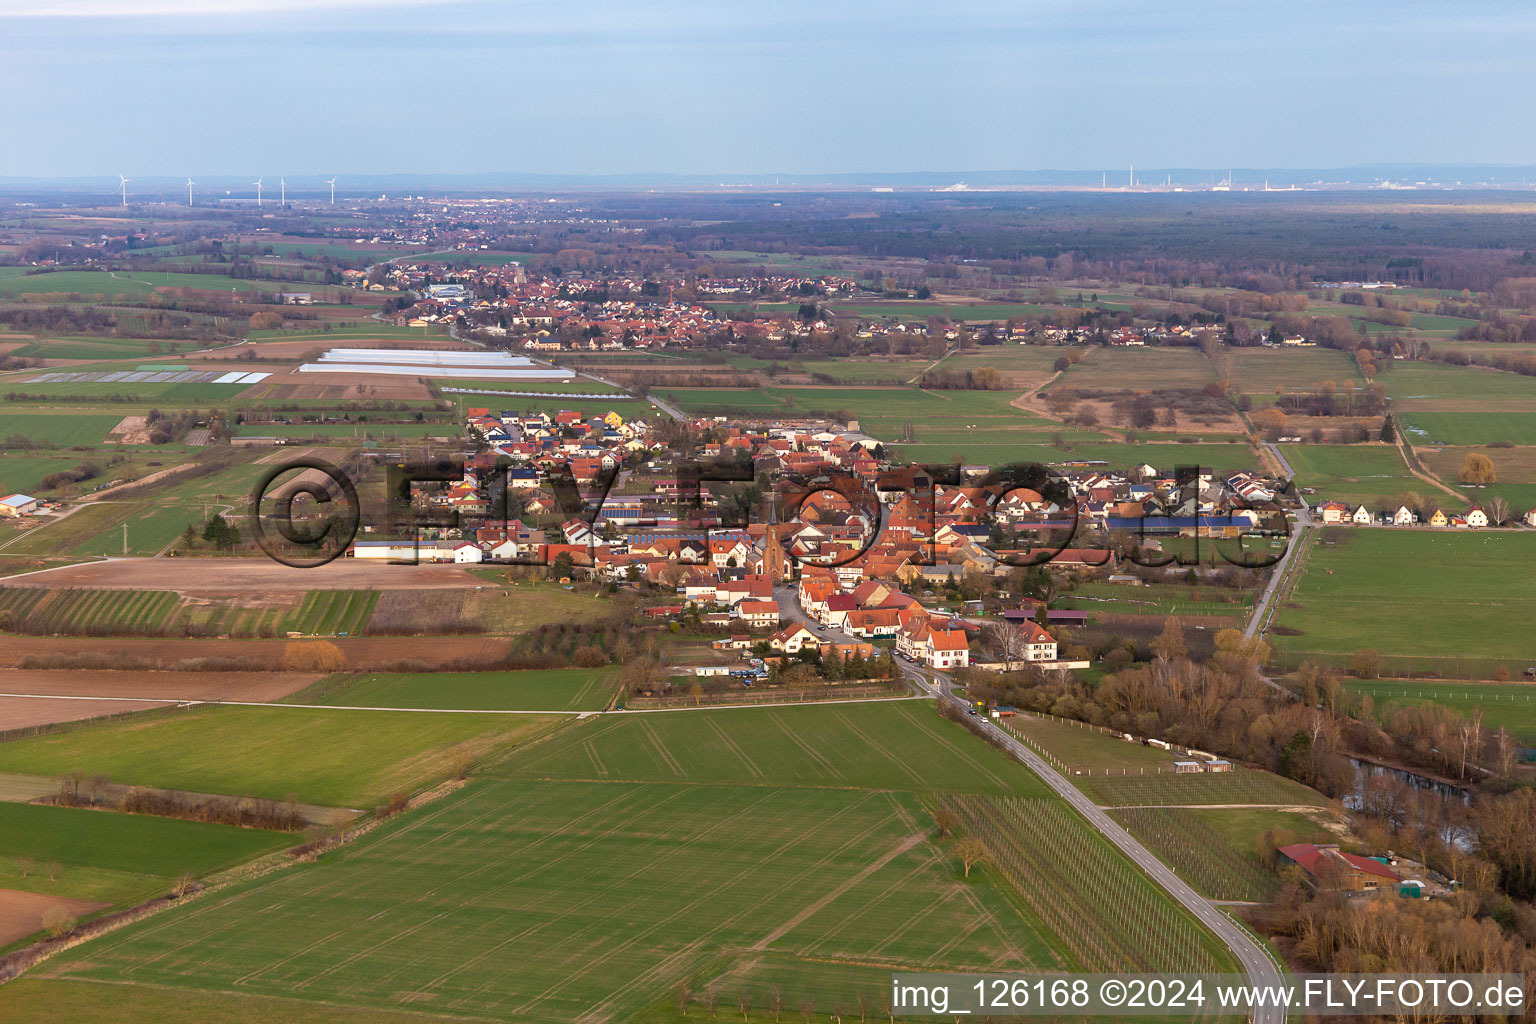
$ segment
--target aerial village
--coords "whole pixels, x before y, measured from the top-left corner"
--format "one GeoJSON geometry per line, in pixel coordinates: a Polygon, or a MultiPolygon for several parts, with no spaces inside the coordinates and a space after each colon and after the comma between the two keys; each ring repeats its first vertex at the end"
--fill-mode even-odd
{"type": "Polygon", "coordinates": [[[1054,467],[1028,484],[978,465],[957,467],[945,483],[920,467],[892,465],[881,442],[843,424],[700,418],[662,430],[595,405],[587,409],[513,415],[482,407],[465,409],[466,431],[474,450],[466,452],[462,480],[415,486],[415,502],[423,509],[454,512],[457,525],[424,527],[414,539],[361,534],[346,553],[353,558],[542,566],[563,581],[578,578],[643,589],[657,601],[644,610],[649,618],[693,621],[724,633],[714,648],[740,664],[701,666],[699,671],[751,680],[763,672],[763,656],[794,656],[807,647],[859,661],[896,657],[940,671],[979,665],[1033,664],[1045,668],[1087,667],[1083,652],[1065,653],[1051,629],[1085,622],[1083,611],[1042,611],[1044,602],[1007,589],[1017,574],[1040,570],[1138,584],[1138,573],[1214,573],[1239,562],[1217,553],[1214,544],[1281,549],[1286,528],[1274,481],[1246,471],[1221,479],[1201,470],[1136,466],[1124,472],[1090,462],[1054,467]],[[688,466],[736,466],[732,480],[718,483],[688,466]]]}

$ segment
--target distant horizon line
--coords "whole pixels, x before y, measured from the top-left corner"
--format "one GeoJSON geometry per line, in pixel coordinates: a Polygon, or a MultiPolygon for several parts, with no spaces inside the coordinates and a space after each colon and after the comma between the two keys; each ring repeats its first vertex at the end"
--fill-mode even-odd
{"type": "MultiPolygon", "coordinates": [[[[291,185],[321,185],[336,177],[339,187],[397,187],[451,184],[460,188],[553,185],[662,185],[803,187],[825,185],[1018,186],[1063,185],[1119,188],[1165,186],[1171,176],[1174,185],[1260,185],[1267,176],[1272,184],[1354,184],[1366,180],[1417,179],[1444,185],[1451,176],[1464,184],[1511,184],[1516,179],[1536,179],[1536,163],[1438,163],[1397,161],[1318,167],[1234,167],[1150,166],[1137,170],[1130,162],[1120,167],[1018,169],[706,172],[641,170],[614,172],[473,171],[297,172],[291,185]]],[[[278,176],[271,171],[142,173],[136,178],[126,168],[93,174],[0,175],[0,189],[28,188],[93,189],[109,182],[115,192],[120,174],[141,187],[185,190],[187,177],[202,174],[208,188],[243,188],[251,185],[253,176],[278,176]]]]}

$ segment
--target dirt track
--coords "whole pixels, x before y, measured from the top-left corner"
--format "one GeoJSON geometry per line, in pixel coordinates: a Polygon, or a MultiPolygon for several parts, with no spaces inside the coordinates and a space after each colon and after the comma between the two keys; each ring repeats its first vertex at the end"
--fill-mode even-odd
{"type": "Polygon", "coordinates": [[[158,699],[271,701],[288,695],[321,678],[314,674],[263,672],[232,673],[14,670],[0,675],[0,693],[112,698],[101,700],[59,700],[0,696],[0,730],[75,721],[165,706],[158,699]],[[157,700],[132,701],[121,699],[137,697],[157,700]]]}
{"type": "Polygon", "coordinates": [[[300,690],[321,678],[319,673],[240,672],[230,673],[146,671],[66,671],[19,669],[7,672],[0,679],[0,692],[11,693],[124,698],[133,697],[202,700],[274,701],[300,690]]]}
{"type": "Polygon", "coordinates": [[[0,890],[0,947],[32,934],[42,928],[42,916],[50,907],[61,906],[77,917],[108,906],[108,904],[62,898],[49,895],[11,890],[0,890]]]}
{"type": "Polygon", "coordinates": [[[39,726],[86,720],[93,718],[163,707],[168,705],[149,701],[103,700],[49,700],[0,696],[0,730],[24,729],[39,726]]]}
{"type": "Polygon", "coordinates": [[[298,594],[320,589],[466,589],[485,583],[458,566],[449,564],[395,565],[341,558],[315,569],[295,569],[266,558],[188,558],[168,559],[129,558],[95,562],[6,579],[6,585],[57,588],[73,587],[172,590],[185,594],[209,595],[298,594]]]}
{"type": "MultiPolygon", "coordinates": [[[[118,638],[6,636],[0,647],[0,668],[18,666],[25,657],[94,654],[111,660],[141,661],[170,670],[184,659],[209,658],[235,658],[274,670],[281,668],[284,649],[291,641],[280,639],[173,639],[132,637],[118,638]]],[[[341,649],[353,671],[383,670],[409,659],[435,665],[462,661],[489,664],[505,655],[509,641],[505,638],[451,636],[447,637],[351,637],[327,639],[341,649]]],[[[212,681],[230,677],[230,673],[179,673],[183,675],[205,675],[212,681]]],[[[134,676],[143,673],[132,671],[123,674],[134,676]]]]}

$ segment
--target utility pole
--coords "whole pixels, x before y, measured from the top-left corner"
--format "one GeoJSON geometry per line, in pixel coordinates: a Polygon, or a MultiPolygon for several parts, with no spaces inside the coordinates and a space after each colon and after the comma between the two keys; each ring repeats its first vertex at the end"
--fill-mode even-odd
{"type": "Polygon", "coordinates": [[[124,522],[122,525],[123,531],[123,555],[127,557],[128,551],[128,540],[127,536],[128,528],[128,523],[124,522]]]}

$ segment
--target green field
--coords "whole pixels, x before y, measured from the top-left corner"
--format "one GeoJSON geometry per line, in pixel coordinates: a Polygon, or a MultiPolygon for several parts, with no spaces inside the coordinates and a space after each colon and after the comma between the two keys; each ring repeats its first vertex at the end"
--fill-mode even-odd
{"type": "Polygon", "coordinates": [[[1486,506],[1490,498],[1496,495],[1504,498],[1510,507],[1511,515],[1518,518],[1536,506],[1536,446],[1513,447],[1419,448],[1416,454],[1427,469],[1453,488],[1465,495],[1468,501],[1474,501],[1486,506]],[[1473,451],[1488,456],[1494,465],[1498,483],[1479,487],[1460,484],[1458,479],[1465,457],[1473,451]]]}
{"type": "Polygon", "coordinates": [[[1399,414],[1398,420],[1406,440],[1416,445],[1431,443],[1447,445],[1480,445],[1503,440],[1518,445],[1536,444],[1536,412],[1408,412],[1399,414]]]}
{"type": "Polygon", "coordinates": [[[20,403],[0,404],[0,443],[10,437],[25,437],[36,443],[58,446],[95,445],[102,443],[107,434],[121,421],[122,416],[91,413],[71,413],[67,415],[28,409],[20,403]]]}
{"type": "Polygon", "coordinates": [[[268,851],[297,843],[293,835],[192,821],[29,804],[0,803],[0,887],[116,904],[160,895],[183,871],[200,876],[268,851]],[[55,880],[35,870],[22,877],[16,858],[30,857],[37,862],[58,861],[64,869],[55,880]]]}
{"type": "Polygon", "coordinates": [[[78,588],[55,589],[4,587],[0,589],[0,608],[12,612],[21,631],[40,634],[96,633],[109,626],[115,630],[153,633],[166,625],[176,612],[181,603],[178,595],[168,591],[128,590],[78,588]]]}
{"type": "Polygon", "coordinates": [[[1313,390],[1326,380],[1341,386],[1347,382],[1364,383],[1352,355],[1337,350],[1321,348],[1289,349],[1255,348],[1230,348],[1221,358],[1230,360],[1232,386],[1240,392],[1255,395],[1272,394],[1278,389],[1289,391],[1313,390]]]}
{"type": "MultiPolygon", "coordinates": [[[[628,394],[613,386],[597,381],[579,379],[563,382],[507,381],[465,379],[441,379],[433,382],[445,388],[461,388],[483,391],[539,392],[565,395],[573,394],[627,398],[628,394]]],[[[489,403],[479,403],[477,395],[450,393],[444,396],[466,406],[489,403]]],[[[495,399],[496,395],[484,395],[485,399],[495,399]]],[[[582,402],[581,398],[572,402],[582,402]]]]}
{"type": "MultiPolygon", "coordinates": [[[[927,391],[912,387],[836,388],[772,387],[755,390],[703,389],[670,389],[661,396],[687,410],[703,414],[725,414],[843,419],[857,420],[862,431],[887,442],[901,438],[909,422],[918,444],[944,447],[946,457],[958,447],[999,448],[1048,440],[1057,433],[1069,441],[1094,441],[1103,435],[1061,424],[1010,405],[1017,391],[927,391]]],[[[971,461],[990,461],[986,456],[968,457],[971,461]]]]}
{"type": "Polygon", "coordinates": [[[1536,555],[1536,532],[1446,531],[1330,528],[1308,546],[1304,570],[1275,619],[1270,643],[1293,659],[1308,653],[1344,658],[1359,648],[1371,647],[1387,654],[1389,670],[1414,667],[1460,675],[1457,663],[1505,659],[1519,672],[1530,662],[1531,646],[1523,631],[1509,626],[1536,616],[1536,577],[1528,571],[1536,555]],[[1433,627],[1428,629],[1418,609],[1433,608],[1433,627]]]}
{"type": "Polygon", "coordinates": [[[1389,445],[1356,445],[1288,444],[1279,447],[1295,472],[1298,486],[1316,488],[1314,501],[1333,500],[1384,507],[1400,496],[1408,494],[1442,497],[1442,492],[1412,475],[1397,448],[1389,445]]]}
{"type": "Polygon", "coordinates": [[[1254,597],[1251,591],[1169,584],[1152,584],[1137,586],[1105,582],[1089,581],[1078,584],[1060,598],[1062,608],[1121,614],[1196,616],[1244,616],[1250,611],[1254,597]]]}
{"type": "Polygon", "coordinates": [[[1212,363],[1196,348],[1090,348],[1082,360],[1066,371],[1052,387],[1056,389],[1069,388],[1103,391],[1184,388],[1201,388],[1217,379],[1212,363]]]}
{"type": "Polygon", "coordinates": [[[1280,889],[1276,872],[1260,863],[1256,853],[1257,837],[1270,829],[1287,829],[1295,842],[1327,842],[1334,838],[1328,830],[1302,813],[1253,808],[1204,809],[1143,807],[1116,811],[1112,816],[1196,889],[1214,900],[1271,901],[1280,889]]]}
{"type": "Polygon", "coordinates": [[[29,976],[12,981],[0,989],[0,1010],[16,1020],[63,1024],[115,1024],[122,1021],[154,1021],[158,1024],[249,1024],[253,1021],[279,1021],[283,1024],[462,1024],[463,1018],[456,1015],[441,1016],[419,1010],[390,1011],[372,1007],[363,1008],[258,996],[245,993],[193,992],[185,989],[137,987],[111,985],[109,998],[104,998],[104,985],[94,982],[40,981],[29,976]]]}
{"type": "Polygon", "coordinates": [[[698,992],[717,978],[732,1005],[742,989],[762,1008],[772,985],[779,985],[790,1008],[811,997],[821,1008],[862,993],[874,1006],[895,964],[1006,969],[1052,968],[1063,963],[1029,917],[988,884],[956,886],[956,869],[925,835],[927,816],[911,794],[885,792],[486,780],[314,865],[246,883],[190,913],[168,914],[117,932],[50,964],[39,977],[136,982],[193,991],[224,990],[378,1008],[417,1007],[474,1019],[541,1021],[624,1018],[674,1005],[679,982],[698,992]]]}
{"type": "Polygon", "coordinates": [[[595,711],[606,707],[618,687],[612,670],[574,668],[503,672],[394,674],[376,673],[349,676],[327,681],[288,697],[289,702],[341,706],[420,708],[468,710],[595,711]]]}
{"type": "Polygon", "coordinates": [[[73,555],[124,555],[125,532],[128,555],[156,555],[183,533],[189,523],[200,527],[206,520],[203,506],[184,504],[153,504],[123,501],[101,501],[81,505],[68,515],[33,529],[5,550],[11,554],[73,555]]]}
{"type": "Polygon", "coordinates": [[[1403,361],[1381,378],[1392,398],[1394,408],[1403,411],[1443,409],[1446,403],[1465,403],[1465,409],[1476,410],[1479,404],[1491,401],[1529,403],[1536,410],[1536,378],[1519,374],[1474,366],[1458,366],[1426,361],[1403,361]]]}
{"type": "Polygon", "coordinates": [[[378,591],[347,591],[326,590],[307,592],[299,608],[284,623],[284,631],[323,635],[361,633],[371,616],[379,596],[378,591]]]}
{"type": "MultiPolygon", "coordinates": [[[[141,360],[153,356],[150,339],[123,337],[63,336],[36,339],[15,350],[14,355],[35,358],[110,361],[132,359],[141,360]]],[[[175,341],[162,340],[152,343],[163,353],[202,349],[206,344],[196,341],[175,341]]],[[[4,390],[12,390],[8,383],[4,390]]]]}
{"type": "MultiPolygon", "coordinates": [[[[143,298],[161,287],[186,288],[227,292],[278,291],[289,287],[286,283],[230,277],[226,274],[202,274],[117,271],[114,275],[100,271],[60,271],[40,274],[0,273],[0,297],[12,298],[27,294],[65,293],[102,300],[143,298]]],[[[8,271],[23,268],[2,268],[8,271]]]]}
{"type": "Polygon", "coordinates": [[[353,423],[340,423],[244,424],[236,431],[237,435],[260,437],[283,437],[291,439],[304,439],[313,438],[325,441],[433,437],[457,437],[462,429],[454,423],[389,423],[357,422],[353,423]]]}
{"type": "Polygon", "coordinates": [[[923,443],[921,434],[917,444],[895,444],[892,448],[908,461],[951,462],[953,454],[963,454],[966,460],[997,466],[1010,462],[1036,462],[1054,464],[1097,461],[1121,471],[1142,463],[1149,464],[1166,474],[1179,465],[1196,465],[1221,472],[1255,468],[1260,462],[1248,444],[1222,443],[1122,443],[1073,440],[1071,428],[1065,428],[1062,447],[1047,441],[1022,439],[1016,442],[977,441],[977,432],[967,432],[968,439],[951,443],[923,443]]]}
{"type": "Polygon", "coordinates": [[[1178,774],[1085,776],[1074,780],[1080,788],[1102,806],[1112,807],[1161,805],[1260,804],[1280,806],[1323,805],[1327,800],[1319,793],[1291,780],[1259,770],[1239,768],[1229,774],[1178,774]]]}
{"type": "Polygon", "coordinates": [[[1513,683],[1451,683],[1396,679],[1363,680],[1352,679],[1347,682],[1347,692],[1357,696],[1369,696],[1374,704],[1374,716],[1379,719],[1386,719],[1394,708],[1434,704],[1452,709],[1467,717],[1480,714],[1489,729],[1507,727],[1512,735],[1525,744],[1536,745],[1536,686],[1513,683]]]}
{"type": "Polygon", "coordinates": [[[901,701],[859,706],[805,706],[723,709],[713,712],[626,712],[563,731],[549,741],[509,755],[503,772],[520,777],[577,780],[631,779],[641,781],[893,788],[924,791],[938,789],[1044,795],[1044,787],[1026,767],[992,750],[969,742],[964,732],[940,718],[928,703],[901,701]]]}
{"type": "Polygon", "coordinates": [[[89,777],[102,774],[120,783],[283,800],[296,793],[302,802],[369,809],[394,792],[409,790],[452,773],[458,752],[480,756],[543,733],[554,721],[544,716],[452,714],[225,706],[185,709],[105,723],[83,724],[62,732],[0,743],[0,771],[49,776],[80,772],[89,777]]]}
{"type": "Polygon", "coordinates": [[[145,1000],[141,987],[176,990],[219,1013],[218,993],[249,994],[257,1011],[280,1012],[260,997],[283,997],[304,1005],[415,1010],[485,1020],[679,1020],[677,987],[686,986],[687,1016],[704,1017],[706,989],[731,1009],[744,993],[752,1021],[770,1020],[775,989],[793,1017],[805,1001],[819,1014],[878,1013],[891,969],[917,965],[936,970],[1052,970],[1115,962],[1225,966],[1209,937],[1023,768],[939,717],[927,703],[614,715],[570,726],[476,772],[466,789],[400,818],[313,864],[239,884],[188,911],[161,915],[69,952],[35,974],[36,989],[0,990],[0,1011],[35,999],[50,1006],[48,988],[73,981],[133,982],[124,997],[145,1000]],[[928,792],[952,786],[969,792],[982,822],[1016,795],[1028,796],[1026,822],[1045,823],[1073,853],[1047,883],[1001,855],[964,879],[946,843],[935,841],[928,792]],[[1081,900],[1109,885],[1118,894],[1115,914],[1081,900]]]}
{"type": "MultiPolygon", "coordinates": [[[[65,405],[69,398],[100,396],[123,396],[125,403],[146,403],[146,412],[150,404],[172,408],[180,406],[199,407],[212,404],[221,406],[250,385],[240,384],[220,384],[208,382],[69,382],[40,382],[25,380],[13,385],[7,382],[6,389],[34,396],[40,395],[61,399],[65,405]]],[[[15,403],[12,408],[26,409],[31,403],[15,403]]]]}
{"type": "Polygon", "coordinates": [[[904,383],[919,375],[930,364],[930,360],[920,359],[850,357],[841,359],[793,360],[786,364],[776,363],[771,364],[758,360],[731,360],[732,365],[742,368],[762,368],[770,366],[783,366],[788,373],[799,373],[824,376],[837,381],[874,381],[891,384],[904,383]]]}

